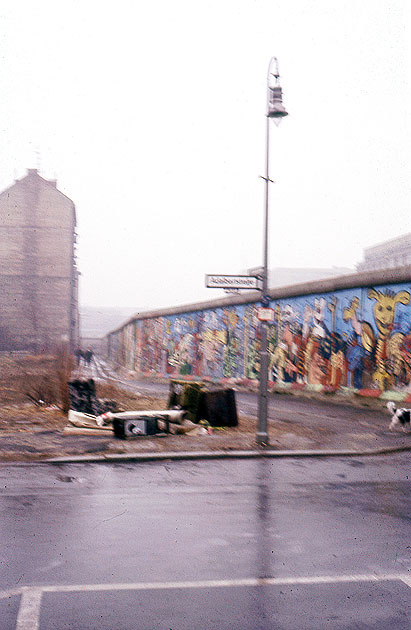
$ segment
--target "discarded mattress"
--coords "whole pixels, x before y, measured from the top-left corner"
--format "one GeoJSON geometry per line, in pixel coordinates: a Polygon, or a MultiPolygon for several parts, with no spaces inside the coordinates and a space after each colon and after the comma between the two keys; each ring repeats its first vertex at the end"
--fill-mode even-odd
{"type": "Polygon", "coordinates": [[[112,426],[99,426],[96,422],[96,416],[91,414],[80,412],[70,409],[68,415],[68,420],[69,424],[78,428],[92,429],[96,430],[100,432],[106,432],[112,433],[112,426]]]}
{"type": "Polygon", "coordinates": [[[70,409],[68,416],[69,425],[63,429],[65,433],[89,435],[110,434],[123,439],[138,437],[144,435],[155,435],[167,433],[178,435],[186,434],[195,435],[205,435],[210,431],[186,419],[186,410],[144,410],[120,412],[116,413],[107,412],[98,416],[70,409]]]}

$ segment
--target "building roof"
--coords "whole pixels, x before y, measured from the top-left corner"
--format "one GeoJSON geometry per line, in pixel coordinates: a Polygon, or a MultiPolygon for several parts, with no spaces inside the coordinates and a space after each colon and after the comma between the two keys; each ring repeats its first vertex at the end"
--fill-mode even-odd
{"type": "Polygon", "coordinates": [[[76,214],[76,210],[74,202],[66,195],[62,191],[57,188],[57,179],[46,179],[41,176],[36,168],[28,168],[26,174],[20,179],[16,179],[14,183],[0,193],[0,197],[5,195],[14,187],[24,183],[28,179],[36,178],[41,184],[52,188],[56,190],[58,194],[64,197],[72,204],[74,221],[75,226],[77,222],[76,214]]]}
{"type": "Polygon", "coordinates": [[[397,248],[410,247],[411,249],[411,233],[410,233],[382,242],[364,249],[364,259],[368,258],[370,256],[387,252],[394,252],[397,248]]]}

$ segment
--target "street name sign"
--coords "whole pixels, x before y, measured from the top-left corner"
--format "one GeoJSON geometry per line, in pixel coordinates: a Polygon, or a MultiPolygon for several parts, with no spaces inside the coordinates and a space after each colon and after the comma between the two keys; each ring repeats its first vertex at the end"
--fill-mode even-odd
{"type": "Polygon", "coordinates": [[[258,307],[257,310],[257,317],[259,321],[272,322],[274,321],[274,310],[273,308],[263,307],[258,307]]]}
{"type": "Polygon", "coordinates": [[[225,275],[207,274],[205,277],[206,283],[206,287],[210,288],[233,289],[259,289],[259,280],[256,276],[240,275],[225,275]]]}

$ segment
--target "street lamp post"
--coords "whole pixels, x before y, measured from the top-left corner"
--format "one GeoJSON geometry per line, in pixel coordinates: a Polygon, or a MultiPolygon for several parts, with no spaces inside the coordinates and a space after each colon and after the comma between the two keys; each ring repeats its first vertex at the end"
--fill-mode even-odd
{"type": "MultiPolygon", "coordinates": [[[[267,101],[266,124],[266,156],[265,185],[265,203],[263,249],[262,295],[261,301],[263,306],[269,306],[268,285],[268,235],[269,201],[269,185],[271,181],[269,177],[270,119],[274,119],[277,124],[288,114],[282,102],[282,91],[279,80],[278,60],[274,56],[270,61],[267,77],[267,101]]],[[[261,321],[260,363],[258,409],[258,428],[256,438],[257,444],[263,446],[268,444],[267,421],[267,395],[268,373],[268,325],[267,321],[261,321]]]]}

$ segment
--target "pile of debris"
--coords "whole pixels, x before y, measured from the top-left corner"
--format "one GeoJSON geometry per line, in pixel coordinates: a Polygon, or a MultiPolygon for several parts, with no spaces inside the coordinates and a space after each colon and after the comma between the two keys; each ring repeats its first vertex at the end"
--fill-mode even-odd
{"type": "Polygon", "coordinates": [[[126,439],[148,435],[163,436],[169,434],[206,435],[212,433],[212,427],[238,426],[234,389],[211,388],[202,382],[171,381],[167,410],[147,410],[125,411],[120,410],[114,401],[97,398],[94,381],[89,379],[85,381],[75,380],[68,383],[70,398],[69,424],[65,429],[65,433],[95,434],[110,433],[117,438],[126,439]]]}

